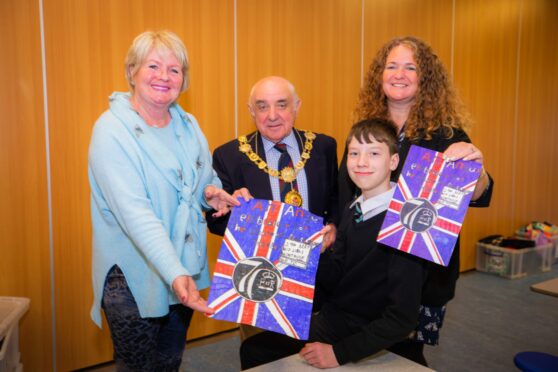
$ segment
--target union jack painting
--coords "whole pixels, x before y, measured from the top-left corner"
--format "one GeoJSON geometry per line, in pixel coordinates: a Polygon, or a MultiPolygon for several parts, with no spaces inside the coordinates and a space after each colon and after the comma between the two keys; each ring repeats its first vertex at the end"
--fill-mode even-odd
{"type": "Polygon", "coordinates": [[[412,145],[397,183],[396,188],[378,236],[377,241],[393,248],[403,251],[444,266],[448,265],[474,189],[482,168],[477,162],[460,160],[452,162],[444,160],[441,153],[412,145]]]}
{"type": "Polygon", "coordinates": [[[304,209],[275,201],[252,199],[248,202],[241,200],[241,206],[232,210],[216,265],[208,299],[209,306],[216,310],[212,318],[245,324],[280,333],[299,339],[307,339],[314,294],[315,277],[318,264],[322,237],[318,234],[323,226],[323,219],[304,209]]]}

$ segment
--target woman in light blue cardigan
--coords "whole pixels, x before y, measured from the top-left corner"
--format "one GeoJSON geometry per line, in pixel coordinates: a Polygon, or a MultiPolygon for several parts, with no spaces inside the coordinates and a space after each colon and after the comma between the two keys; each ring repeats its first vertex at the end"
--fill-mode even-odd
{"type": "Polygon", "coordinates": [[[94,302],[91,315],[96,325],[101,326],[101,307],[105,312],[114,346],[114,355],[118,370],[142,370],[157,371],[178,370],[185,344],[187,328],[194,310],[212,313],[197,291],[209,285],[206,249],[206,225],[203,210],[215,209],[218,216],[227,213],[238,201],[221,189],[221,183],[213,170],[207,142],[194,117],[181,109],[175,100],[188,86],[188,59],[185,47],[176,35],[167,31],[141,33],[135,40],[127,55],[125,67],[131,93],[113,93],[109,100],[109,109],[100,116],[94,127],[89,150],[89,172],[93,234],[93,276],[94,302]]]}

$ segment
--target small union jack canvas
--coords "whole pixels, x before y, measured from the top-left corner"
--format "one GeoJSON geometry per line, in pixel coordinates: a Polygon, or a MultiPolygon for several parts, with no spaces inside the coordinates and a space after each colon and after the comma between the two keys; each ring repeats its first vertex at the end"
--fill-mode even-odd
{"type": "Polygon", "coordinates": [[[459,160],[454,162],[445,161],[441,153],[412,145],[397,183],[395,191],[377,239],[378,242],[444,266],[448,265],[473,192],[482,169],[481,165],[475,162],[459,160]]]}
{"type": "Polygon", "coordinates": [[[241,206],[233,208],[223,240],[216,265],[207,304],[216,311],[212,318],[255,326],[264,329],[285,334],[296,339],[307,339],[314,294],[315,278],[320,252],[322,236],[317,235],[323,226],[323,219],[304,209],[275,201],[253,199],[248,202],[241,200],[241,206]]]}

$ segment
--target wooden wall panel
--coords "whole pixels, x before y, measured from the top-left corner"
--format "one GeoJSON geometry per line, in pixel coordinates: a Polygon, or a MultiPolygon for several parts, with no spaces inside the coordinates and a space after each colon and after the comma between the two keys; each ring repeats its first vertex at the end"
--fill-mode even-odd
{"type": "Polygon", "coordinates": [[[2,240],[0,251],[0,296],[12,296],[27,297],[31,299],[30,309],[20,322],[20,349],[22,362],[29,371],[40,370],[43,365],[50,366],[52,358],[51,317],[51,298],[50,283],[48,209],[44,109],[43,104],[39,8],[36,0],[0,1],[0,49],[2,53],[0,60],[0,133],[0,193],[3,197],[0,213],[0,236],[2,240]]]}
{"type": "Polygon", "coordinates": [[[126,90],[126,85],[123,76],[123,61],[127,46],[133,36],[133,30],[122,31],[125,22],[110,22],[113,3],[102,4],[97,2],[75,1],[44,1],[49,114],[50,120],[51,170],[53,217],[53,234],[55,257],[55,287],[57,354],[57,366],[59,370],[65,371],[99,363],[112,359],[112,351],[107,326],[102,332],[90,321],[89,312],[92,301],[91,274],[91,234],[89,200],[89,187],[87,177],[87,153],[91,129],[95,120],[107,107],[107,98],[113,90],[126,90]]]}
{"type": "Polygon", "coordinates": [[[421,38],[431,46],[445,64],[449,72],[451,68],[452,22],[452,2],[445,0],[401,0],[397,1],[383,0],[364,0],[364,73],[365,75],[371,62],[380,47],[394,37],[410,35],[421,38]]]}
{"type": "MultiPolygon", "coordinates": [[[[213,147],[234,136],[234,127],[222,125],[232,121],[234,111],[233,58],[233,13],[232,2],[194,0],[190,1],[168,1],[163,4],[149,1],[122,1],[94,2],[83,0],[45,0],[45,28],[47,49],[49,92],[49,104],[51,132],[53,217],[56,273],[57,357],[60,370],[74,369],[113,359],[107,330],[100,332],[88,317],[92,299],[91,280],[91,234],[89,210],[89,188],[87,178],[87,152],[91,129],[98,116],[108,108],[107,97],[115,90],[127,90],[124,74],[123,62],[128,48],[135,36],[146,29],[169,29],[177,33],[185,42],[191,58],[191,89],[180,98],[180,103],[197,117],[213,147]]],[[[206,334],[204,325],[193,324],[189,337],[206,334]]],[[[226,322],[217,327],[214,320],[196,319],[210,324],[209,328],[214,331],[232,326],[226,322]]]]}
{"type": "Polygon", "coordinates": [[[277,75],[285,77],[295,85],[302,104],[296,124],[298,128],[308,129],[333,136],[338,140],[338,144],[343,142],[350,124],[350,112],[357,97],[360,78],[360,49],[361,1],[311,0],[306,1],[288,0],[279,2],[267,0],[237,0],[239,134],[246,134],[253,131],[255,127],[248,113],[246,105],[250,89],[257,80],[269,75],[277,75]]]}
{"type": "Polygon", "coordinates": [[[475,123],[471,135],[473,141],[483,152],[487,170],[494,176],[496,188],[490,209],[470,209],[466,218],[461,243],[461,268],[465,270],[475,268],[475,242],[481,237],[496,233],[509,234],[516,227],[512,217],[513,191],[513,167],[514,117],[517,56],[518,50],[519,4],[518,0],[496,0],[487,2],[480,0],[456,0],[454,73],[456,85],[465,104],[472,114],[475,123]]]}
{"type": "Polygon", "coordinates": [[[515,148],[515,212],[513,217],[516,227],[534,221],[548,221],[558,224],[558,199],[555,194],[558,189],[558,173],[555,168],[558,163],[558,84],[558,41],[554,31],[556,18],[558,14],[558,2],[550,0],[523,1],[521,36],[521,52],[519,66],[518,104],[518,127],[515,148]]]}

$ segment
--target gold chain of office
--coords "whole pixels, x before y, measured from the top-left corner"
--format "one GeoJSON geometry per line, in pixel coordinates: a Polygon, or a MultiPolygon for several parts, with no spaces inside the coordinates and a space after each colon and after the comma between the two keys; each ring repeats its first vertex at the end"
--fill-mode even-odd
{"type": "Polygon", "coordinates": [[[316,135],[310,131],[305,131],[304,135],[306,139],[303,147],[303,151],[301,154],[301,159],[292,167],[285,167],[279,171],[279,170],[271,168],[268,165],[258,154],[253,151],[251,146],[248,142],[246,136],[239,136],[238,140],[240,144],[239,150],[247,156],[249,160],[253,162],[259,169],[272,176],[280,179],[288,183],[292,183],[296,178],[299,171],[303,169],[308,159],[310,159],[310,153],[313,147],[313,142],[316,137],[316,135]]]}

